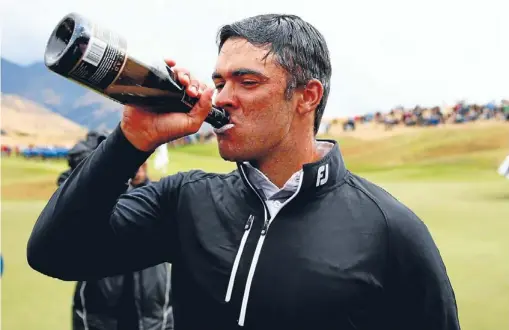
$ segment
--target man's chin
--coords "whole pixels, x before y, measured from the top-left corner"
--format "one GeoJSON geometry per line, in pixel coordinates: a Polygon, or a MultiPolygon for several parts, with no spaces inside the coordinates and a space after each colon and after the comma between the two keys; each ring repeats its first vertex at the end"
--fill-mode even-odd
{"type": "Polygon", "coordinates": [[[220,156],[223,160],[231,162],[236,162],[240,161],[238,157],[236,157],[233,155],[226,153],[221,153],[220,151],[220,156]]]}
{"type": "Polygon", "coordinates": [[[219,154],[222,159],[226,161],[233,162],[241,162],[243,161],[243,157],[234,151],[229,149],[228,150],[221,148],[219,148],[219,154]]]}

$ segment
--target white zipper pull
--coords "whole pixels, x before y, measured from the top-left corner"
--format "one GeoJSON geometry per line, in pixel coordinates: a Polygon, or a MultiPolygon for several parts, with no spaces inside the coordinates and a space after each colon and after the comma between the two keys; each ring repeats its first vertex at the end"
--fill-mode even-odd
{"type": "Polygon", "coordinates": [[[270,219],[266,219],[262,228],[261,233],[262,236],[265,236],[268,230],[269,225],[270,223],[270,219]]]}
{"type": "Polygon", "coordinates": [[[250,215],[247,222],[245,226],[245,230],[250,230],[254,220],[254,216],[252,215],[250,215]]]}
{"type": "Polygon", "coordinates": [[[240,244],[239,248],[236,255],[230,276],[225,299],[225,302],[230,302],[232,293],[235,279],[238,268],[242,254],[254,220],[254,216],[251,214],[248,218],[244,228],[245,230],[242,238],[240,244]]]}

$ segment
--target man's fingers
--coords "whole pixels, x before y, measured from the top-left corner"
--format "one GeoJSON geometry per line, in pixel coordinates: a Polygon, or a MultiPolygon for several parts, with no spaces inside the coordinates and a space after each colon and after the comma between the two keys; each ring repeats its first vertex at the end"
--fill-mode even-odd
{"type": "Polygon", "coordinates": [[[189,71],[183,68],[174,67],[173,70],[177,76],[177,77],[179,81],[183,86],[187,88],[191,82],[191,79],[189,71]]]}
{"type": "Polygon", "coordinates": [[[200,83],[199,86],[199,95],[200,95],[207,89],[207,85],[204,83],[200,83]]]}
{"type": "Polygon", "coordinates": [[[202,94],[199,100],[193,108],[189,113],[189,117],[190,115],[193,125],[197,125],[199,130],[199,128],[207,116],[211,109],[212,105],[212,96],[214,92],[214,88],[206,88],[202,94]]]}
{"type": "Polygon", "coordinates": [[[195,79],[191,79],[191,81],[189,85],[187,86],[186,90],[189,96],[194,97],[199,97],[199,93],[200,83],[199,81],[195,79]]]}
{"type": "MultiPolygon", "coordinates": [[[[212,100],[214,89],[212,88],[208,88],[206,84],[202,83],[198,80],[191,77],[190,73],[187,69],[179,67],[173,67],[172,69],[176,75],[178,80],[185,89],[185,92],[191,97],[199,99],[193,108],[188,114],[189,126],[192,131],[199,129],[210,111],[212,104],[212,100]]],[[[176,61],[167,60],[166,62],[168,66],[174,66],[176,61]]]]}
{"type": "Polygon", "coordinates": [[[186,93],[190,96],[195,98],[199,97],[201,93],[201,92],[206,88],[202,87],[202,83],[196,79],[192,78],[188,70],[183,68],[174,68],[173,70],[177,75],[179,82],[185,87],[186,93]]]}
{"type": "Polygon", "coordinates": [[[210,88],[206,88],[208,89],[205,89],[196,105],[194,110],[196,110],[196,115],[200,117],[200,118],[203,117],[203,121],[207,115],[210,111],[212,106],[212,97],[214,90],[215,89],[210,88]]]}
{"type": "Polygon", "coordinates": [[[165,63],[170,67],[174,67],[176,65],[176,61],[175,61],[171,59],[165,59],[165,63]]]}

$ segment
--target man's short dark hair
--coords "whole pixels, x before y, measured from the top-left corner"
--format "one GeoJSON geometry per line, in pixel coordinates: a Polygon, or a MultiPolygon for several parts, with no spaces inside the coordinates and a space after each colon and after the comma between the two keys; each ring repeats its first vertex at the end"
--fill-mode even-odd
{"type": "Polygon", "coordinates": [[[219,52],[228,38],[238,37],[246,40],[253,45],[260,47],[268,46],[269,50],[265,58],[273,52],[277,61],[288,73],[288,79],[286,95],[289,99],[296,87],[306,85],[309,80],[314,78],[320,81],[324,88],[323,97],[316,109],[314,123],[314,133],[317,134],[326,105],[330,88],[330,79],[332,71],[327,44],[322,34],[311,24],[294,15],[270,14],[264,14],[251,17],[223,26],[218,33],[217,39],[219,52]]]}

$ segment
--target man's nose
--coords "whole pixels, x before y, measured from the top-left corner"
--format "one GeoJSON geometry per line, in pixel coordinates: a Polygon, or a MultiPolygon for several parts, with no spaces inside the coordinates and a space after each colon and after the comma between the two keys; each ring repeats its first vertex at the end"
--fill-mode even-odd
{"type": "Polygon", "coordinates": [[[215,100],[214,99],[215,103],[216,106],[227,110],[236,108],[238,106],[238,102],[235,97],[234,89],[231,85],[231,84],[226,83],[220,90],[216,91],[215,100]]]}

